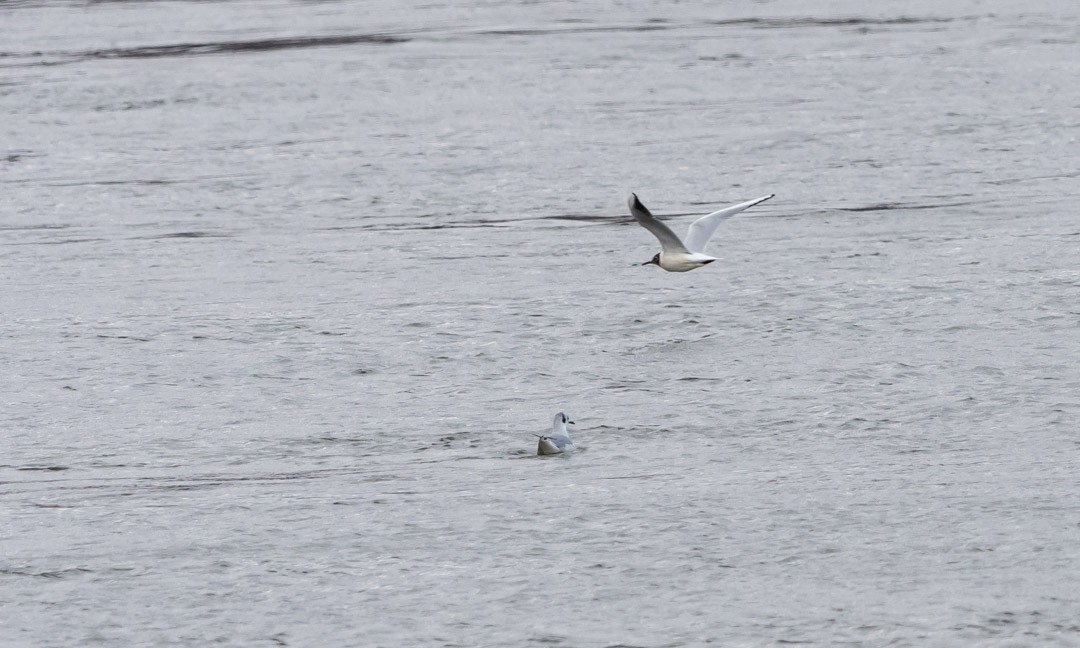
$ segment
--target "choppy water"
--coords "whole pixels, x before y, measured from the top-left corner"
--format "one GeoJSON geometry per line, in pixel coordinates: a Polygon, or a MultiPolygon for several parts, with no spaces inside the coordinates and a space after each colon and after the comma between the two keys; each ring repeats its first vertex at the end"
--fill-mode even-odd
{"type": "Polygon", "coordinates": [[[355,3],[0,3],[0,349],[4,370],[0,385],[0,638],[4,646],[384,646],[1077,645],[1080,641],[1080,367],[1080,221],[1077,217],[1080,10],[1066,2],[762,3],[471,2],[448,5],[384,1],[355,3]],[[627,219],[624,199],[630,190],[683,231],[689,214],[776,191],[779,197],[726,223],[712,249],[724,260],[683,276],[635,266],[657,251],[654,239],[627,219]],[[537,459],[534,438],[562,408],[577,420],[575,456],[537,459]]]}

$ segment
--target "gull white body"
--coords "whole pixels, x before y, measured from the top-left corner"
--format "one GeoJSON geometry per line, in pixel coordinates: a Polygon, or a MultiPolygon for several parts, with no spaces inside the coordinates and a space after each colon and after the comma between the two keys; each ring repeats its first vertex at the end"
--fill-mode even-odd
{"type": "Polygon", "coordinates": [[[669,272],[686,272],[703,266],[717,260],[717,258],[698,253],[669,252],[662,251],[656,265],[669,272]]]}
{"type": "Polygon", "coordinates": [[[560,412],[553,418],[552,430],[551,434],[545,435],[537,435],[539,438],[537,452],[538,455],[552,455],[565,453],[573,450],[574,446],[568,434],[567,424],[573,424],[564,413],[560,412]]]}
{"type": "Polygon", "coordinates": [[[633,192],[628,199],[629,210],[637,222],[652,233],[661,242],[662,250],[651,260],[640,265],[654,264],[669,272],[686,272],[704,266],[718,259],[703,253],[705,248],[721,222],[750,207],[772,198],[775,194],[733,205],[706,215],[694,221],[690,226],[685,239],[681,239],[665,224],[654,216],[640,201],[633,192]]]}

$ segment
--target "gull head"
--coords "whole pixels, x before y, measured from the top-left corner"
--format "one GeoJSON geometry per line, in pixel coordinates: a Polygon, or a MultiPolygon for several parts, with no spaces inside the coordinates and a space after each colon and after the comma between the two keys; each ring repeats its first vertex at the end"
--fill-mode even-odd
{"type": "Polygon", "coordinates": [[[555,415],[553,422],[553,427],[557,427],[560,425],[572,425],[575,423],[573,421],[569,420],[568,416],[562,412],[560,412],[555,415]]]}
{"type": "Polygon", "coordinates": [[[655,265],[660,266],[660,253],[656,253],[652,259],[646,262],[640,264],[641,266],[654,264],[655,265]]]}

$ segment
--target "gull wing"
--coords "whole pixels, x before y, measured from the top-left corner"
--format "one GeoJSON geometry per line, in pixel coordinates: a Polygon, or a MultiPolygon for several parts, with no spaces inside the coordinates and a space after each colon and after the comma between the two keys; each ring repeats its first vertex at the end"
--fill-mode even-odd
{"type": "Polygon", "coordinates": [[[660,242],[663,251],[667,253],[689,253],[687,247],[669,227],[655,217],[651,213],[640,201],[636,195],[632,193],[628,200],[630,212],[638,223],[653,234],[660,242]]]}
{"type": "Polygon", "coordinates": [[[560,434],[543,435],[537,434],[533,434],[541,441],[548,441],[556,447],[561,450],[573,445],[571,440],[568,435],[560,434]]]}
{"type": "Polygon", "coordinates": [[[559,449],[566,449],[567,447],[572,445],[572,441],[568,436],[562,435],[548,435],[543,438],[555,444],[559,449]]]}
{"type": "Polygon", "coordinates": [[[771,195],[737,204],[709,214],[698,219],[690,225],[685,242],[686,248],[695,253],[703,253],[710,239],[721,222],[746,209],[772,198],[776,194],[771,195]]]}
{"type": "Polygon", "coordinates": [[[540,436],[538,443],[537,450],[537,455],[554,455],[569,451],[574,448],[568,437],[562,436],[540,436]]]}

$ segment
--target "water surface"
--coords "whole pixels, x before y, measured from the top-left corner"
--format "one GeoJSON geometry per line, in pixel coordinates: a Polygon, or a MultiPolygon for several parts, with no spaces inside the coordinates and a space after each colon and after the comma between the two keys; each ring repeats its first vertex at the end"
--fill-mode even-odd
{"type": "Polygon", "coordinates": [[[1059,2],[862,3],[640,4],[593,2],[0,3],[0,125],[1,429],[0,636],[5,646],[336,645],[397,646],[1068,645],[1077,644],[1080,368],[1080,224],[1077,220],[1078,11],[1059,2]],[[727,222],[709,249],[723,260],[684,276],[638,267],[658,246],[625,212],[630,190],[683,232],[691,214],[774,192],[778,197],[727,222]],[[537,459],[534,438],[561,409],[577,420],[575,456],[537,459]]]}

